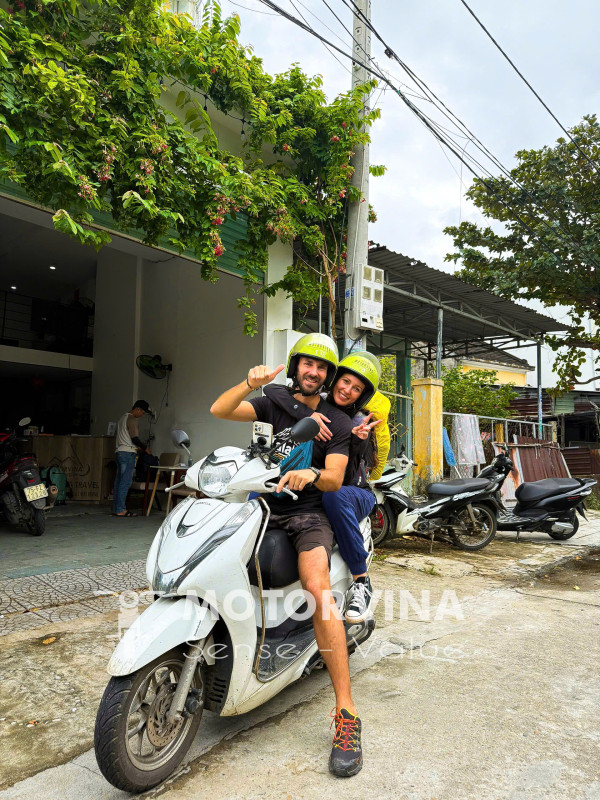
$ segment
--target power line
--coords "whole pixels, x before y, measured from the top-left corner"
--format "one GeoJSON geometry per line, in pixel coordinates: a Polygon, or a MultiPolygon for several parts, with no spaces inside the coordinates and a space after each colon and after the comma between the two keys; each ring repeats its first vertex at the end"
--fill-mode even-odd
{"type": "MultiPolygon", "coordinates": [[[[327,40],[308,25],[294,17],[271,0],[259,0],[265,5],[335,50],[390,86],[393,90],[419,119],[426,128],[459,159],[472,174],[506,209],[512,217],[524,227],[556,261],[560,261],[558,256],[530,225],[498,194],[495,189],[478,174],[465,159],[436,128],[434,123],[416,106],[384,75],[327,40]]],[[[539,206],[539,201],[517,182],[492,154],[487,151],[487,155],[496,163],[500,164],[501,168],[512,182],[525,193],[539,206]]],[[[562,235],[562,228],[557,223],[554,228],[542,218],[536,220],[544,225],[554,237],[566,241],[562,235]]],[[[355,5],[353,0],[349,0],[361,17],[362,17],[379,40],[385,44],[384,40],[373,27],[370,22],[355,5]]],[[[386,55],[396,59],[404,68],[408,69],[394,52],[386,45],[386,55]]],[[[474,157],[468,156],[469,160],[478,166],[483,172],[487,172],[489,177],[494,178],[474,157]]],[[[581,250],[577,243],[570,240],[571,245],[577,250],[581,250]]],[[[487,150],[480,142],[480,149],[487,150]]],[[[480,141],[474,136],[474,142],[480,141]]],[[[585,261],[590,261],[589,257],[585,257],[585,261]]],[[[347,0],[342,0],[347,5],[347,0]]],[[[544,209],[549,216],[548,210],[544,209]]]]}
{"type": "Polygon", "coordinates": [[[356,46],[360,48],[368,59],[373,62],[374,60],[371,55],[367,52],[359,41],[355,38],[354,34],[345,24],[331,7],[327,1],[328,0],[321,0],[335,18],[349,35],[356,46]]]}
{"type": "Polygon", "coordinates": [[[279,15],[275,12],[268,12],[246,6],[240,3],[235,0],[226,0],[233,5],[248,11],[264,15],[277,16],[279,15]]]}
{"type": "MultiPolygon", "coordinates": [[[[400,58],[395,52],[385,41],[368,18],[357,5],[355,0],[341,0],[344,4],[360,17],[385,48],[385,55],[397,61],[400,65],[422,90],[434,98],[433,105],[448,119],[452,122],[451,116],[461,128],[468,133],[471,140],[481,152],[485,154],[499,170],[540,208],[552,219],[552,215],[542,203],[518,181],[514,177],[510,172],[475,135],[429,88],[400,58]],[[437,106],[436,101],[441,107],[437,106]]],[[[571,244],[576,250],[581,251],[581,247],[573,240],[568,233],[571,244]]],[[[556,232],[542,218],[541,223],[547,226],[556,237],[556,232]]],[[[482,169],[482,165],[469,155],[470,160],[482,169]]],[[[594,166],[587,156],[578,145],[574,142],[590,163],[594,166]]],[[[589,261],[587,254],[583,260],[589,261]]],[[[494,178],[486,169],[489,177],[494,178]]]]}
{"type": "MultiPolygon", "coordinates": [[[[337,56],[331,51],[330,47],[326,44],[324,39],[322,39],[322,43],[331,56],[340,64],[344,70],[351,74],[351,70],[343,64],[337,56]]],[[[311,28],[308,22],[304,16],[295,4],[294,0],[290,0],[291,4],[302,19],[308,28],[311,28]]],[[[302,4],[305,9],[307,7],[302,4]]],[[[300,0],[297,1],[300,2],[300,0]]]]}
{"type": "Polygon", "coordinates": [[[525,77],[481,21],[464,0],[459,0],[462,4],[489,38],[541,104],[588,162],[597,173],[599,172],[598,167],[588,156],[571,135],[569,131],[564,127],[560,121],[525,77]]]}

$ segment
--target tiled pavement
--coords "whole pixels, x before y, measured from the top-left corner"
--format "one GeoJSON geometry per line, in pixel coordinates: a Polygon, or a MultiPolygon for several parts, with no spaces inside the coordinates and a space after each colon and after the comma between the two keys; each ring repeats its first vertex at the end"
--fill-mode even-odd
{"type": "Polygon", "coordinates": [[[53,622],[58,622],[105,612],[119,607],[119,593],[129,590],[144,590],[149,585],[145,573],[145,559],[74,570],[68,570],[0,581],[0,636],[20,630],[28,630],[53,622]]]}
{"type": "MultiPolygon", "coordinates": [[[[18,631],[34,629],[52,622],[62,622],[77,618],[87,617],[119,608],[121,593],[129,590],[143,591],[148,588],[144,557],[111,564],[103,564],[76,569],[65,569],[20,577],[0,579],[0,637],[18,631]]],[[[510,573],[504,561],[533,569],[575,557],[600,546],[600,514],[592,512],[589,521],[583,522],[576,537],[565,542],[553,542],[544,534],[527,534],[533,549],[528,551],[526,540],[512,552],[500,547],[497,553],[492,554],[493,547],[486,549],[484,561],[489,562],[487,574],[510,573]]],[[[143,530],[135,547],[136,554],[146,553],[157,522],[151,519],[137,521],[146,524],[147,534],[143,530]]],[[[72,542],[66,541],[64,548],[65,553],[77,551],[85,559],[86,548],[81,546],[81,542],[73,548],[72,542]]],[[[515,538],[513,532],[502,532],[497,538],[497,543],[515,538]]],[[[404,555],[410,559],[420,557],[411,546],[404,555]]],[[[457,561],[464,555],[452,549],[447,555],[457,561]]],[[[111,535],[118,538],[122,536],[123,529],[117,528],[111,535]]],[[[141,597],[142,604],[149,602],[149,598],[141,597]]]]}

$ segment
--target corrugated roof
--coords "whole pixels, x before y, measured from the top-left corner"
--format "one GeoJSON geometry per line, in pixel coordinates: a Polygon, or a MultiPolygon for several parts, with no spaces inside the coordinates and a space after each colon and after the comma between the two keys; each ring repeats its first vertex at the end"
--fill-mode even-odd
{"type": "Polygon", "coordinates": [[[443,343],[504,337],[516,339],[534,339],[545,333],[567,330],[567,326],[547,316],[473,286],[448,273],[432,268],[417,260],[379,246],[369,250],[369,264],[385,270],[384,317],[385,332],[405,336],[414,341],[436,342],[437,336],[437,308],[444,308],[443,343]]]}

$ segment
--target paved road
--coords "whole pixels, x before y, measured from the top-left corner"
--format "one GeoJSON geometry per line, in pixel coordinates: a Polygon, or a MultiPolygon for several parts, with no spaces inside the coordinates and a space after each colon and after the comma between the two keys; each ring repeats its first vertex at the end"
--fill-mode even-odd
{"type": "MultiPolygon", "coordinates": [[[[600,774],[597,755],[600,737],[598,660],[600,575],[585,553],[600,545],[600,524],[595,521],[568,543],[554,543],[542,536],[517,545],[506,535],[481,553],[467,555],[438,544],[431,556],[420,542],[397,543],[387,551],[388,561],[372,566],[376,587],[393,592],[393,609],[382,600],[377,607],[378,629],[361,654],[352,656],[354,693],[365,727],[365,767],[360,775],[341,784],[326,772],[331,738],[328,715],[334,699],[325,673],[316,673],[292,687],[262,708],[234,720],[204,715],[190,763],[172,782],[154,792],[171,800],[198,798],[338,798],[340,792],[412,800],[483,798],[600,800],[600,774]]],[[[0,684],[3,688],[0,753],[1,800],[60,799],[116,800],[127,796],[109,786],[98,773],[90,747],[95,710],[105,682],[102,667],[114,643],[116,612],[112,612],[4,636],[0,684]],[[57,637],[50,645],[42,643],[51,633],[57,637]]]]}

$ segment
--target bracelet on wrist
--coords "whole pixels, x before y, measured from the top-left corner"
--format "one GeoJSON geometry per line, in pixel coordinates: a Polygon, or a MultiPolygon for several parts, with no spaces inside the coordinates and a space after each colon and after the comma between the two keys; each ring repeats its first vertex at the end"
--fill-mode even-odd
{"type": "Polygon", "coordinates": [[[250,390],[254,391],[254,387],[251,386],[248,380],[248,378],[246,378],[246,382],[248,387],[250,390]]]}

